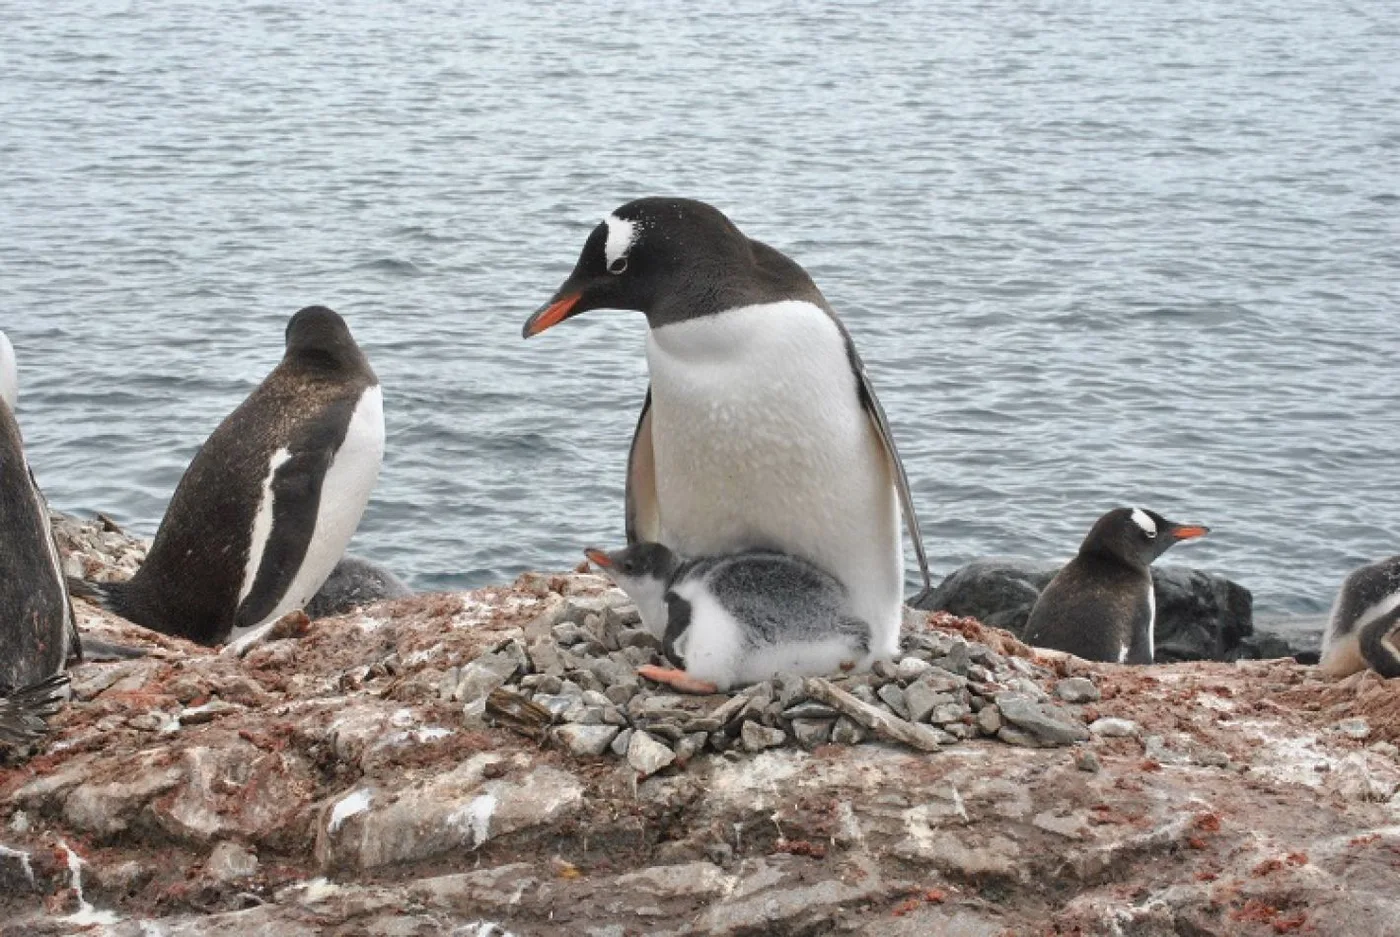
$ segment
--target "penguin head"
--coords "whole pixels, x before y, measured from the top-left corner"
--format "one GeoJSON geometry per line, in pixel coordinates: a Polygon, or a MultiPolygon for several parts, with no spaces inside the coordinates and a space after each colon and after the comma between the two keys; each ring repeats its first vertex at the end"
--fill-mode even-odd
{"type": "Polygon", "coordinates": [[[610,552],[590,547],[584,551],[590,562],[596,566],[630,597],[636,605],[645,625],[659,637],[664,632],[668,618],[665,597],[674,574],[682,561],[673,551],[658,543],[639,542],[620,550],[610,552]]]}
{"type": "Polygon", "coordinates": [[[342,317],[325,306],[310,306],[302,309],[292,316],[286,327],[286,357],[322,370],[369,369],[368,361],[355,341],[342,317]]]}
{"type": "Polygon", "coordinates": [[[667,582],[680,564],[680,559],[674,552],[660,543],[650,542],[639,542],[620,550],[606,551],[591,547],[584,550],[588,559],[626,591],[625,581],[637,582],[649,580],[658,580],[663,583],[667,582]]]}
{"type": "Polygon", "coordinates": [[[13,347],[4,332],[0,330],[0,399],[9,407],[12,412],[16,409],[18,397],[18,372],[13,347]]]}
{"type": "Polygon", "coordinates": [[[1172,522],[1153,511],[1136,507],[1120,507],[1106,513],[1094,524],[1080,548],[1080,552],[1110,556],[1130,566],[1146,568],[1159,556],[1176,543],[1205,536],[1209,530],[1206,526],[1172,522]]]}
{"type": "Polygon", "coordinates": [[[589,235],[573,271],[549,302],[532,315],[522,329],[523,338],[530,337],[580,313],[600,308],[643,311],[652,325],[678,320],[714,302],[735,270],[754,267],[754,244],[721,211],[703,202],[679,198],[651,197],[631,201],[612,212],[589,235]]]}

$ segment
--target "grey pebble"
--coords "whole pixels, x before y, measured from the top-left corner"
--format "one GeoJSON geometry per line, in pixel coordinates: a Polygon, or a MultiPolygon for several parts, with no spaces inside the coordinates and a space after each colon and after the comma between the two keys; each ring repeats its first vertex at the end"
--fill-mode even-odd
{"type": "Polygon", "coordinates": [[[627,759],[630,766],[639,773],[649,776],[673,763],[676,757],[671,749],[643,731],[634,731],[630,739],[627,750],[627,759]]]}
{"type": "Polygon", "coordinates": [[[662,647],[660,640],[646,630],[628,628],[620,631],[618,635],[618,643],[622,649],[633,648],[656,652],[661,651],[662,647]]]}
{"type": "Polygon", "coordinates": [[[861,726],[846,716],[842,716],[834,724],[831,731],[831,742],[839,744],[852,745],[861,743],[867,736],[867,731],[861,726]]]}
{"type": "Polygon", "coordinates": [[[932,670],[932,664],[925,660],[912,656],[905,656],[896,665],[895,674],[898,679],[905,681],[915,680],[932,670]]]}
{"type": "Polygon", "coordinates": [[[792,720],[799,719],[822,719],[833,720],[840,714],[835,709],[827,705],[811,701],[806,701],[790,707],[782,711],[782,717],[792,720]]]}
{"type": "Polygon", "coordinates": [[[895,683],[890,683],[881,687],[877,692],[877,696],[890,710],[903,719],[910,719],[910,711],[906,703],[904,691],[895,683]]]}
{"type": "Polygon", "coordinates": [[[1137,723],[1131,720],[1113,717],[1102,717],[1089,725],[1089,731],[1094,735],[1111,738],[1124,737],[1131,737],[1137,735],[1139,728],[1137,723]]]}
{"type": "Polygon", "coordinates": [[[694,732],[685,735],[675,746],[675,750],[678,761],[684,763],[699,754],[705,746],[708,736],[706,732],[694,732]]]}
{"type": "Polygon", "coordinates": [[[554,736],[568,751],[577,756],[598,756],[607,751],[619,733],[617,727],[597,725],[564,725],[553,730],[554,736]]]}
{"type": "Polygon", "coordinates": [[[1097,701],[1101,698],[1100,691],[1091,680],[1083,677],[1073,677],[1059,681],[1055,688],[1055,695],[1066,702],[1073,704],[1079,704],[1097,701]]]}
{"type": "Polygon", "coordinates": [[[741,732],[741,740],[744,748],[750,752],[757,752],[782,745],[787,739],[786,733],[780,729],[766,727],[752,721],[744,722],[741,732]]]}
{"type": "Polygon", "coordinates": [[[960,641],[953,644],[947,655],[933,662],[934,665],[957,675],[966,675],[971,662],[970,655],[966,643],[960,641]]]}
{"type": "Polygon", "coordinates": [[[809,749],[825,744],[831,740],[833,726],[836,719],[795,718],[791,723],[791,730],[797,742],[803,747],[809,749]]]}
{"type": "Polygon", "coordinates": [[[1089,738],[1089,732],[1083,724],[1024,697],[1008,693],[998,695],[996,702],[1004,720],[1014,724],[1017,728],[1053,745],[1064,745],[1089,738]]]}

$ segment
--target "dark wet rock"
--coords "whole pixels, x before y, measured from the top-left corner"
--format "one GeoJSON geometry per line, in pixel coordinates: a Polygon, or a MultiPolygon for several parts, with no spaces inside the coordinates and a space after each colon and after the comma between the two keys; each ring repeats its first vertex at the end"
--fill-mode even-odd
{"type": "Polygon", "coordinates": [[[412,595],[412,590],[393,573],[381,565],[353,555],[346,555],[338,562],[325,582],[305,607],[306,615],[313,620],[343,614],[375,602],[405,598],[412,595]]]}
{"type": "Polygon", "coordinates": [[[1160,663],[1182,660],[1226,660],[1238,648],[1242,640],[1252,633],[1253,599],[1249,590],[1221,576],[1181,566],[1154,566],[1152,570],[1157,611],[1155,660],[1160,663]]]}
{"type": "Polygon", "coordinates": [[[1019,557],[991,557],[974,561],[950,573],[918,606],[922,610],[948,612],[956,616],[975,618],[990,626],[1003,628],[1019,635],[1023,632],[1031,608],[1039,594],[1058,571],[1058,565],[1019,557]]]}

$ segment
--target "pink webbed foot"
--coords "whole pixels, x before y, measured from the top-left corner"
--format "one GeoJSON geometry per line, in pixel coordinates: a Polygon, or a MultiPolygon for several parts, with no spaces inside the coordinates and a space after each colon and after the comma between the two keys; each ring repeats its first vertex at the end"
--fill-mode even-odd
{"type": "Polygon", "coordinates": [[[680,692],[704,695],[718,693],[718,687],[712,682],[700,680],[681,670],[653,665],[642,665],[637,670],[638,675],[655,682],[667,685],[680,692]]]}

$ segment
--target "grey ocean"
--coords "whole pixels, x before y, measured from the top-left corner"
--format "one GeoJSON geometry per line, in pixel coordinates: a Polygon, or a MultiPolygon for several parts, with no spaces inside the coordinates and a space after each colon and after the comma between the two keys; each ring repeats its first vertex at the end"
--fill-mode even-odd
{"type": "Polygon", "coordinates": [[[322,302],[345,314],[385,384],[388,450],[381,482],[353,547],[423,588],[471,587],[579,562],[583,545],[620,542],[625,451],[646,383],[641,316],[597,311],[524,343],[519,326],[567,274],[591,226],[617,204],[644,193],[702,197],[807,267],[856,336],[903,450],[937,575],[984,553],[1066,556],[1105,508],[1133,501],[1214,528],[1210,539],[1169,557],[1240,579],[1264,612],[1319,612],[1349,567],[1400,550],[1400,24],[1393,0],[793,3],[752,0],[704,3],[47,3],[7,0],[0,56],[0,318],[22,358],[22,422],[34,468],[56,507],[108,514],[149,535],[195,447],[280,358],[283,323],[300,306],[322,302]]]}

